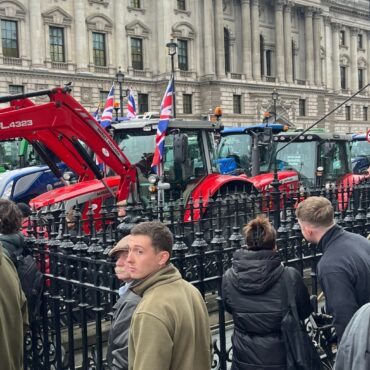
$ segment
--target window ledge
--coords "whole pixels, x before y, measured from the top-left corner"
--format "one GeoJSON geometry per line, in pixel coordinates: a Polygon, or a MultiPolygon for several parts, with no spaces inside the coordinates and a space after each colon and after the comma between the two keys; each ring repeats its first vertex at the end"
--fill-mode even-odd
{"type": "Polygon", "coordinates": [[[174,13],[177,15],[178,14],[183,14],[188,16],[189,18],[191,14],[191,11],[188,10],[174,9],[174,13]]]}
{"type": "Polygon", "coordinates": [[[105,0],[89,0],[89,3],[90,5],[95,4],[103,5],[104,7],[108,7],[109,3],[109,1],[105,0]]]}
{"type": "Polygon", "coordinates": [[[145,9],[141,8],[136,8],[131,6],[127,6],[127,10],[130,12],[138,12],[144,14],[145,14],[145,9]]]}

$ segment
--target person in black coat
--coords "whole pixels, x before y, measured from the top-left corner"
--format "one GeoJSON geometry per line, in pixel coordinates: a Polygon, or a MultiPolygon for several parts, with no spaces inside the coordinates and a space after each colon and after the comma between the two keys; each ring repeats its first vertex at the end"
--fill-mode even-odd
{"type": "MultiPolygon", "coordinates": [[[[246,241],[246,245],[234,253],[232,267],[227,270],[223,278],[222,292],[226,310],[232,314],[234,322],[234,332],[232,338],[233,353],[232,364],[232,370],[286,370],[286,353],[281,331],[281,321],[286,311],[283,307],[282,295],[285,291],[282,274],[284,270],[281,260],[276,250],[276,231],[265,216],[259,216],[250,222],[243,229],[246,241]]],[[[298,271],[290,267],[284,267],[292,269],[294,277],[294,289],[298,314],[302,320],[309,316],[312,311],[308,291],[298,271]]]]}
{"type": "Polygon", "coordinates": [[[323,254],[318,264],[318,277],[325,296],[326,311],[334,316],[333,322],[336,332],[339,343],[347,325],[357,310],[363,305],[370,302],[370,241],[363,236],[346,231],[334,223],[334,210],[330,201],[324,197],[312,196],[299,203],[296,213],[303,235],[307,241],[318,245],[318,249],[322,249],[323,254]]]}

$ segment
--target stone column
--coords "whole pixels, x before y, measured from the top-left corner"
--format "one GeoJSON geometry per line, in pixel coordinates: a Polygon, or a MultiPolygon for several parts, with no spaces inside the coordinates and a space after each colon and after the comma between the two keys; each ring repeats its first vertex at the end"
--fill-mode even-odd
{"type": "Polygon", "coordinates": [[[42,31],[41,6],[40,0],[29,0],[29,13],[30,21],[29,25],[30,27],[29,32],[31,44],[30,51],[31,49],[31,68],[38,68],[43,67],[43,60],[41,51],[42,39],[41,35],[42,31]]]}
{"type": "Polygon", "coordinates": [[[306,57],[306,80],[308,85],[312,85],[314,81],[314,67],[313,34],[312,12],[312,8],[307,7],[305,10],[305,35],[306,57]]]}
{"type": "Polygon", "coordinates": [[[251,10],[252,16],[251,15],[252,43],[252,56],[253,76],[254,80],[259,81],[261,80],[260,52],[260,41],[259,18],[259,0],[252,0],[252,6],[251,10]]]}
{"type": "Polygon", "coordinates": [[[333,88],[335,92],[339,92],[341,88],[340,83],[340,79],[339,58],[339,34],[340,24],[336,23],[332,23],[332,49],[333,61],[332,65],[333,71],[333,88]]]}
{"type": "Polygon", "coordinates": [[[351,28],[350,31],[350,64],[351,62],[350,70],[350,74],[351,76],[350,81],[351,85],[350,87],[352,90],[354,92],[358,90],[358,73],[357,52],[357,39],[359,31],[357,28],[351,28]]]}
{"type": "Polygon", "coordinates": [[[251,35],[251,27],[250,4],[250,0],[242,0],[242,29],[243,51],[243,72],[248,80],[252,79],[252,64],[251,57],[252,53],[251,42],[252,42],[251,35]]]}
{"type": "Polygon", "coordinates": [[[216,55],[216,73],[218,78],[222,78],[225,77],[225,60],[224,39],[224,35],[223,12],[223,7],[222,0],[215,0],[215,33],[216,55]]]}
{"type": "Polygon", "coordinates": [[[88,72],[88,42],[86,22],[85,9],[85,3],[82,1],[74,1],[74,5],[75,21],[74,23],[75,27],[75,37],[74,44],[76,52],[77,60],[77,72],[88,72]]]}
{"type": "Polygon", "coordinates": [[[289,3],[285,6],[284,13],[284,35],[285,57],[285,64],[286,82],[289,83],[293,83],[293,72],[292,49],[292,44],[291,21],[291,3],[289,3]]]}
{"type": "Polygon", "coordinates": [[[276,76],[279,82],[285,82],[285,78],[284,51],[284,40],[283,17],[283,2],[279,0],[275,1],[275,25],[276,47],[276,69],[277,73],[276,76]]]}
{"type": "Polygon", "coordinates": [[[204,0],[203,6],[204,14],[203,22],[204,24],[204,33],[203,31],[204,39],[204,72],[205,76],[214,76],[215,72],[215,58],[214,53],[215,49],[214,40],[214,35],[213,28],[214,20],[213,13],[214,15],[212,0],[204,0]]]}
{"type": "MultiPolygon", "coordinates": [[[[367,44],[368,46],[368,36],[365,30],[362,34],[363,40],[363,47],[366,51],[367,55],[367,61],[366,68],[364,71],[363,75],[364,83],[364,87],[370,81],[369,78],[368,74],[369,68],[369,61],[368,56],[369,50],[367,44]]],[[[366,88],[365,92],[367,90],[366,88]]]]}
{"type": "Polygon", "coordinates": [[[314,78],[316,86],[321,86],[322,84],[321,67],[321,41],[320,43],[321,37],[321,16],[319,11],[318,11],[314,14],[313,21],[313,26],[314,36],[313,34],[314,42],[314,61],[315,59],[314,68],[314,78]]]}
{"type": "Polygon", "coordinates": [[[325,70],[323,76],[324,74],[324,81],[328,89],[332,89],[333,87],[333,73],[334,67],[333,69],[332,54],[332,40],[331,25],[331,21],[330,17],[325,17],[324,19],[325,33],[325,47],[326,51],[325,58],[325,70]]]}
{"type": "Polygon", "coordinates": [[[114,20],[115,24],[114,31],[114,45],[119,46],[114,48],[115,54],[115,67],[120,67],[121,65],[123,71],[125,71],[127,66],[128,66],[126,57],[127,53],[124,53],[125,49],[122,44],[124,39],[126,44],[127,40],[126,31],[124,26],[126,22],[125,21],[125,17],[126,11],[125,13],[124,5],[122,1],[113,1],[114,9],[114,20]]]}

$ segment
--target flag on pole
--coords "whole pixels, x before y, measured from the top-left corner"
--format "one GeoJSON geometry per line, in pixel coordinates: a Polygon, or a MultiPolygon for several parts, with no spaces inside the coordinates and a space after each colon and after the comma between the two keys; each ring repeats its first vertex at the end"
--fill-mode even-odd
{"type": "Polygon", "coordinates": [[[127,91],[129,91],[127,105],[127,116],[129,119],[137,117],[136,116],[136,106],[134,97],[132,92],[132,88],[131,88],[127,91]]]}
{"type": "Polygon", "coordinates": [[[99,103],[97,108],[92,115],[97,121],[98,119],[98,117],[100,109],[100,103],[99,103]]]}
{"type": "Polygon", "coordinates": [[[172,110],[173,88],[173,77],[169,82],[162,101],[160,109],[160,118],[157,129],[156,136],[156,146],[151,166],[153,171],[160,175],[160,164],[163,158],[164,148],[164,144],[167,128],[169,123],[169,119],[172,118],[172,110]]]}
{"type": "Polygon", "coordinates": [[[105,128],[109,127],[111,124],[113,115],[114,99],[114,82],[108,94],[104,108],[104,110],[101,117],[101,126],[105,128]]]}

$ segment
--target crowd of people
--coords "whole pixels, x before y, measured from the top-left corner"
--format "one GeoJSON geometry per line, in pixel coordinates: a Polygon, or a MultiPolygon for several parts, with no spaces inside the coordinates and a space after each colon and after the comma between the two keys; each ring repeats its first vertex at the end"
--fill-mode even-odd
{"type": "MultiPolygon", "coordinates": [[[[200,292],[191,284],[184,280],[179,272],[171,262],[173,235],[163,223],[156,221],[146,221],[138,224],[112,248],[109,254],[115,261],[115,274],[122,284],[119,290],[119,298],[114,307],[108,342],[107,361],[110,369],[150,370],[201,370],[212,369],[212,341],[207,306],[200,292]]],[[[231,267],[225,272],[222,282],[222,296],[226,310],[233,316],[234,328],[232,339],[232,370],[293,370],[287,366],[287,348],[281,328],[281,323],[287,308],[284,304],[284,277],[288,273],[293,277],[292,288],[296,308],[301,321],[305,320],[312,312],[308,290],[299,272],[293,268],[284,266],[277,251],[276,231],[266,216],[260,215],[248,223],[243,229],[245,245],[234,253],[231,267]]],[[[297,206],[296,215],[304,238],[322,249],[323,253],[318,265],[319,282],[325,297],[326,311],[333,316],[333,322],[339,346],[335,366],[337,370],[364,370],[370,368],[370,241],[359,235],[346,231],[334,223],[334,211],[330,202],[324,197],[309,197],[297,206]]],[[[23,357],[23,336],[28,324],[27,302],[10,255],[23,249],[23,236],[20,230],[25,213],[11,201],[0,200],[0,307],[0,360],[2,369],[17,370],[22,369],[23,357]]],[[[125,204],[120,204],[119,217],[125,216],[125,204]]]]}

